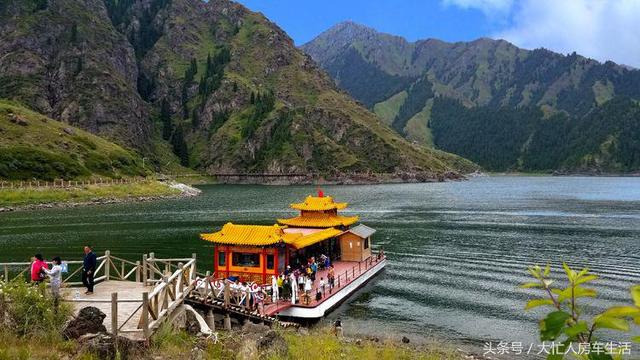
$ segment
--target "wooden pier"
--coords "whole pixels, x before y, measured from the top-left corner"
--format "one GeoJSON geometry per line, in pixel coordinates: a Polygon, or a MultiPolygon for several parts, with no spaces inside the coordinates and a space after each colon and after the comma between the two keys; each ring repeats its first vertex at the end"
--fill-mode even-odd
{"type": "MultiPolygon", "coordinates": [[[[106,314],[104,325],[113,334],[120,335],[137,340],[147,340],[159,326],[182,303],[193,288],[196,278],[196,257],[194,253],[191,258],[155,258],[153,253],[143,255],[141,261],[134,262],[117,257],[106,251],[104,255],[97,258],[98,263],[95,273],[95,286],[93,295],[84,295],[84,288],[80,288],[81,282],[75,281],[82,270],[82,260],[66,261],[70,272],[63,277],[63,301],[72,303],[75,313],[86,306],[94,306],[106,314]]],[[[12,263],[0,263],[6,281],[22,277],[29,274],[31,263],[14,262],[12,263]],[[17,275],[10,275],[14,269],[18,269],[17,275]]]]}

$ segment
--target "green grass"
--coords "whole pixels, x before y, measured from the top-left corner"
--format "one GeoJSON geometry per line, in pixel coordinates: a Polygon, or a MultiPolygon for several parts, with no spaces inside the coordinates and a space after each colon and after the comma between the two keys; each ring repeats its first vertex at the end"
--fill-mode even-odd
{"type": "Polygon", "coordinates": [[[407,91],[403,91],[399,93],[382,102],[378,103],[374,106],[374,113],[380,117],[384,123],[390,126],[393,122],[398,113],[400,108],[405,101],[408,95],[407,91]]]}
{"type": "Polygon", "coordinates": [[[389,341],[378,343],[362,340],[359,345],[354,341],[348,341],[340,340],[325,329],[313,330],[308,336],[290,332],[285,333],[285,338],[288,344],[289,353],[287,359],[305,360],[326,359],[382,360],[393,359],[437,360],[462,359],[462,355],[445,346],[435,344],[415,347],[411,346],[405,346],[389,341]]]}
{"type": "Polygon", "coordinates": [[[418,113],[408,120],[404,130],[406,134],[406,138],[411,141],[415,141],[420,144],[430,147],[434,147],[432,134],[428,124],[431,114],[431,108],[433,104],[433,99],[429,99],[423,109],[418,113]]]}
{"type": "Polygon", "coordinates": [[[17,206],[35,204],[91,201],[95,199],[103,199],[107,198],[124,199],[132,197],[163,196],[179,195],[180,191],[171,188],[165,184],[155,181],[145,181],[140,183],[109,185],[91,185],[77,188],[61,189],[48,188],[42,189],[0,189],[0,206],[17,206]]]}
{"type": "Polygon", "coordinates": [[[142,161],[139,155],[120,146],[82,130],[61,122],[53,120],[26,108],[17,103],[0,99],[0,179],[24,180],[83,179],[98,177],[118,178],[147,175],[147,171],[142,167],[142,161]]]}
{"type": "MultiPolygon", "coordinates": [[[[308,334],[301,334],[294,331],[278,330],[285,340],[287,347],[287,355],[275,354],[270,352],[257,354],[260,359],[275,360],[305,360],[328,359],[372,360],[395,360],[399,359],[416,360],[463,360],[463,355],[445,344],[433,343],[426,345],[405,345],[390,341],[375,342],[367,340],[341,339],[335,337],[327,328],[311,330],[308,334]]],[[[245,335],[237,331],[230,332],[222,331],[217,332],[218,342],[206,341],[192,336],[183,331],[173,328],[166,322],[159,328],[151,339],[148,348],[137,354],[129,354],[133,358],[156,359],[186,359],[194,348],[201,349],[204,359],[238,359],[239,350],[243,348],[243,339],[245,335]]],[[[0,330],[0,360],[11,359],[56,359],[70,357],[74,359],[97,359],[94,355],[84,352],[76,342],[63,340],[58,336],[38,336],[34,338],[17,337],[5,330],[0,330]]]]}

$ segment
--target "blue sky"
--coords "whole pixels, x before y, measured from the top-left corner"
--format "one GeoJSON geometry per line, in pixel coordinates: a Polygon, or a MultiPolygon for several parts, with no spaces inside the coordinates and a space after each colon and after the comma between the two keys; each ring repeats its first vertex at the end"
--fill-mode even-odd
{"type": "Polygon", "coordinates": [[[402,36],[412,41],[427,38],[437,38],[448,41],[471,40],[490,34],[495,30],[495,26],[487,20],[483,12],[477,9],[464,9],[434,0],[401,0],[324,0],[320,1],[298,0],[239,0],[246,6],[255,11],[260,11],[281,27],[300,45],[312,39],[321,32],[342,21],[351,20],[374,28],[380,31],[402,36]]]}
{"type": "Polygon", "coordinates": [[[447,41],[466,41],[482,37],[501,38],[527,49],[542,47],[565,54],[575,51],[582,55],[602,61],[609,60],[640,68],[640,0],[421,0],[238,0],[252,10],[261,12],[281,27],[300,45],[310,40],[321,32],[342,21],[351,20],[385,32],[403,36],[409,40],[436,38],[447,41]]]}

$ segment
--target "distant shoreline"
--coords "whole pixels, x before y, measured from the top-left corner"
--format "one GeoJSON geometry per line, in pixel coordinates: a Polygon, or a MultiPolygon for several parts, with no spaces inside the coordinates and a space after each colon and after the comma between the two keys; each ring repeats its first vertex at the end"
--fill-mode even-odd
{"type": "Polygon", "coordinates": [[[156,181],[149,181],[136,184],[122,185],[88,186],[78,188],[44,189],[5,189],[0,192],[0,213],[7,212],[56,208],[60,209],[109,204],[153,201],[157,200],[196,196],[202,191],[191,186],[180,183],[163,183],[156,181]]]}
{"type": "Polygon", "coordinates": [[[486,172],[485,175],[488,176],[520,176],[525,177],[529,176],[546,177],[611,177],[640,177],[640,172],[630,173],[594,173],[572,172],[562,173],[564,172],[551,172],[553,173],[545,172],[486,172]]]}

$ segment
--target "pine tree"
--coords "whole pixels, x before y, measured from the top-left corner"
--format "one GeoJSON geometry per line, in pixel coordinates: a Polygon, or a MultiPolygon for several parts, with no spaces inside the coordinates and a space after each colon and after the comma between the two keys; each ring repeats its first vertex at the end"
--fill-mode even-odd
{"type": "Polygon", "coordinates": [[[82,71],[84,66],[83,65],[83,59],[81,55],[80,57],[78,57],[76,64],[75,73],[74,71],[75,76],[79,75],[82,71]]]}
{"type": "Polygon", "coordinates": [[[184,137],[182,126],[177,126],[173,135],[172,140],[173,151],[177,155],[180,160],[181,165],[185,166],[189,166],[189,160],[188,149],[184,137]]]}
{"type": "Polygon", "coordinates": [[[171,112],[169,104],[167,100],[163,98],[161,106],[160,119],[162,123],[163,127],[162,134],[162,138],[168,141],[171,136],[172,129],[171,112]]]}
{"type": "Polygon", "coordinates": [[[197,128],[199,125],[199,119],[197,109],[193,109],[192,114],[191,120],[192,126],[193,128],[197,128]]]}
{"type": "Polygon", "coordinates": [[[71,28],[70,41],[72,44],[76,44],[78,40],[78,30],[77,25],[78,24],[74,23],[71,28]]]}

